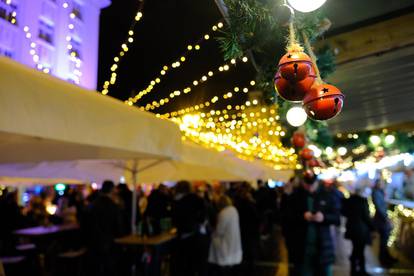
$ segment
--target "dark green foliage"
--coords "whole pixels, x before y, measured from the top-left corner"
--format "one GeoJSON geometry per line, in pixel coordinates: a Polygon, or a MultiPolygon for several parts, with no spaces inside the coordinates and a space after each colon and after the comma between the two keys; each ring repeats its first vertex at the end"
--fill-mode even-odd
{"type": "Polygon", "coordinates": [[[308,119],[305,125],[306,129],[306,132],[308,139],[318,146],[322,148],[325,148],[329,146],[333,146],[333,139],[331,134],[327,126],[327,124],[328,123],[324,122],[315,121],[308,119]]]}
{"type": "Polygon", "coordinates": [[[333,61],[335,60],[335,55],[333,49],[327,45],[326,45],[319,49],[318,49],[316,54],[318,58],[317,63],[319,69],[321,74],[321,76],[323,79],[325,78],[336,70],[336,65],[333,61]]]}

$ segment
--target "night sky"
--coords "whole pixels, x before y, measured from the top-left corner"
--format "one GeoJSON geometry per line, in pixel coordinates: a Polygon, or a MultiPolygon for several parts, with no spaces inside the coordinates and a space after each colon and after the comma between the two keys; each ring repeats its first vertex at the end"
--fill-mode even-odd
{"type": "MultiPolygon", "coordinates": [[[[210,0],[197,1],[193,0],[147,0],[144,7],[142,20],[136,25],[133,45],[129,47],[127,55],[121,62],[118,71],[117,85],[111,86],[109,95],[124,100],[147,86],[159,73],[164,64],[169,66],[185,52],[188,44],[195,44],[202,36],[210,31],[212,26],[220,21],[224,21],[214,1],[210,0]]],[[[224,63],[224,59],[216,41],[212,38],[202,43],[200,51],[191,51],[186,61],[177,69],[168,73],[156,87],[147,95],[138,102],[143,105],[154,100],[160,100],[175,90],[181,90],[190,85],[194,79],[198,79],[209,71],[216,71],[218,67],[224,63]]],[[[98,89],[102,88],[102,83],[110,78],[110,67],[116,54],[127,35],[128,30],[137,10],[138,0],[113,0],[112,5],[102,11],[101,18],[99,77],[98,89]]],[[[226,92],[231,91],[234,86],[245,87],[256,75],[250,63],[240,63],[236,67],[227,72],[216,74],[207,82],[198,86],[189,94],[180,96],[164,107],[154,111],[161,113],[172,111],[199,103],[216,95],[222,95],[226,92]]],[[[244,101],[245,95],[237,99],[232,99],[232,103],[244,101]]]]}

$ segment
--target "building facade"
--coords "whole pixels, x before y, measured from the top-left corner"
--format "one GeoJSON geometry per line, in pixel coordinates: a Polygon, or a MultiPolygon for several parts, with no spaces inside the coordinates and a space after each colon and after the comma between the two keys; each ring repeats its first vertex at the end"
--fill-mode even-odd
{"type": "Polygon", "coordinates": [[[0,0],[0,54],[47,73],[89,89],[96,89],[97,81],[99,34],[99,26],[100,10],[110,4],[110,0],[0,0]]]}

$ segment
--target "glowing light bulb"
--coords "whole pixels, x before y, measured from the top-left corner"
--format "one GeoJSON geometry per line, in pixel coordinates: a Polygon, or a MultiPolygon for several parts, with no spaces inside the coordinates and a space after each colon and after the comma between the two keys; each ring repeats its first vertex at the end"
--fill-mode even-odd
{"type": "Polygon", "coordinates": [[[385,139],[385,143],[388,145],[390,145],[394,143],[396,138],[395,137],[395,136],[390,134],[386,136],[385,139]]]}
{"type": "Polygon", "coordinates": [[[347,149],[344,147],[339,147],[338,150],[337,149],[339,155],[342,156],[346,155],[347,153],[347,149]]]}
{"type": "Polygon", "coordinates": [[[373,135],[369,137],[370,142],[375,146],[379,145],[381,142],[381,138],[377,135],[373,135]]]}
{"type": "Polygon", "coordinates": [[[288,0],[289,5],[296,10],[304,13],[311,12],[318,9],[319,8],[327,1],[325,0],[288,0]]]}
{"type": "Polygon", "coordinates": [[[295,127],[298,127],[302,125],[306,122],[307,118],[307,115],[303,108],[297,106],[290,109],[289,109],[287,113],[286,118],[289,124],[295,127]]]}
{"type": "Polygon", "coordinates": [[[321,156],[322,152],[317,146],[313,145],[309,145],[308,148],[312,150],[314,154],[315,157],[318,158],[321,156]]]}

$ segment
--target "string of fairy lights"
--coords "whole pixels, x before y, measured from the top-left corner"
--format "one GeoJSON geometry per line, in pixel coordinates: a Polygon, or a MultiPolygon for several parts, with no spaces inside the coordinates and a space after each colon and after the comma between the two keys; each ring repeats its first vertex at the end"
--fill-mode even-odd
{"type": "Polygon", "coordinates": [[[135,42],[134,36],[135,32],[135,28],[138,22],[142,20],[143,14],[143,9],[144,1],[140,1],[139,5],[138,10],[128,31],[127,39],[121,43],[120,50],[113,59],[113,63],[110,68],[111,75],[109,80],[104,81],[103,86],[101,92],[103,95],[107,95],[111,86],[115,84],[117,80],[117,73],[121,61],[126,55],[129,50],[129,45],[135,42]]]}
{"type": "MultiPolygon", "coordinates": [[[[169,119],[178,124],[182,132],[184,138],[189,139],[199,144],[222,151],[228,149],[234,151],[240,157],[246,159],[262,159],[276,169],[296,168],[297,156],[293,148],[284,148],[280,140],[286,133],[278,121],[280,117],[275,108],[260,108],[258,99],[248,100],[241,104],[234,105],[228,104],[225,109],[219,110],[212,109],[214,105],[222,101],[230,101],[237,93],[247,93],[257,84],[253,80],[246,87],[234,86],[232,91],[227,91],[220,95],[213,96],[204,102],[175,111],[156,115],[164,119],[169,119]]],[[[239,62],[248,63],[248,58],[244,56],[240,60],[232,59],[213,70],[209,70],[180,90],[172,90],[167,97],[139,106],[140,110],[152,111],[171,102],[180,97],[192,93],[196,87],[207,82],[214,76],[228,71],[239,62]]],[[[178,69],[184,62],[188,62],[190,54],[200,51],[202,44],[211,38],[211,32],[205,34],[195,43],[188,45],[185,53],[181,55],[170,63],[162,66],[158,74],[140,91],[134,96],[124,102],[130,106],[138,103],[145,96],[155,91],[156,87],[168,73],[178,69]]],[[[110,86],[115,84],[117,79],[117,72],[121,58],[128,52],[128,45],[134,42],[133,36],[134,32],[132,27],[128,32],[129,36],[126,42],[121,45],[122,49],[114,59],[111,69],[111,79],[104,82],[101,93],[105,95],[109,93],[110,86]]],[[[217,32],[224,24],[220,22],[212,26],[212,32],[217,32]]],[[[140,11],[135,19],[139,21],[142,16],[140,11]]]]}
{"type": "Polygon", "coordinates": [[[184,137],[204,146],[221,151],[228,149],[236,152],[239,157],[246,159],[253,159],[257,158],[265,161],[276,169],[286,169],[296,168],[296,164],[297,156],[293,148],[285,148],[279,139],[287,134],[278,121],[280,118],[275,108],[271,108],[259,107],[257,102],[256,104],[248,107],[244,105],[240,106],[238,111],[230,105],[228,109],[220,110],[211,110],[210,112],[194,113],[172,118],[170,119],[179,125],[184,137]]]}
{"type": "MultiPolygon", "coordinates": [[[[160,70],[159,74],[150,81],[146,86],[146,88],[140,91],[133,97],[129,98],[126,102],[130,105],[134,104],[146,95],[150,93],[161,80],[170,72],[180,67],[182,63],[186,62],[191,52],[200,51],[202,46],[202,43],[210,39],[212,33],[210,32],[203,35],[196,43],[188,45],[185,52],[178,58],[174,59],[171,63],[170,68],[166,63],[160,70]]],[[[223,22],[219,22],[211,28],[212,32],[216,32],[224,26],[223,22]]]]}
{"type": "MultiPolygon", "coordinates": [[[[30,46],[29,54],[31,55],[36,68],[43,71],[45,73],[49,73],[49,68],[43,68],[43,66],[40,61],[40,58],[37,51],[37,44],[33,41],[33,37],[29,27],[24,25],[23,30],[24,34],[25,32],[25,37],[28,42],[30,46]]],[[[11,24],[16,25],[18,24],[17,19],[17,12],[15,7],[13,4],[12,0],[7,0],[3,2],[12,9],[15,9],[11,11],[10,12],[7,19],[11,24]]]]}
{"type": "MultiPolygon", "coordinates": [[[[194,111],[198,111],[211,106],[221,101],[222,100],[228,100],[232,99],[232,98],[235,93],[248,93],[249,91],[249,87],[239,88],[239,86],[235,86],[232,91],[225,92],[221,97],[217,96],[213,96],[211,99],[201,103],[175,111],[169,112],[168,113],[160,114],[162,118],[166,118],[179,116],[194,112],[194,111]]],[[[255,86],[255,82],[253,79],[250,83],[251,86],[255,86]]],[[[231,107],[231,104],[226,107],[231,107]]],[[[249,100],[248,102],[245,103],[249,103],[249,100]]]]}
{"type": "MultiPolygon", "coordinates": [[[[68,21],[68,27],[66,39],[67,43],[66,47],[68,51],[69,60],[72,62],[71,66],[71,78],[76,84],[80,84],[80,79],[82,75],[81,68],[81,62],[79,50],[74,44],[77,44],[76,39],[76,23],[75,21],[79,16],[75,11],[74,7],[72,7],[72,11],[69,11],[68,16],[69,16],[68,21]]],[[[62,5],[63,8],[69,10],[70,6],[68,2],[64,2],[62,5]]]]}
{"type": "Polygon", "coordinates": [[[30,32],[30,28],[27,26],[26,25],[23,29],[24,33],[25,33],[25,37],[28,41],[30,45],[30,48],[29,53],[32,57],[33,62],[34,62],[36,67],[38,70],[42,70],[44,73],[48,73],[50,72],[49,68],[44,68],[41,62],[40,63],[40,58],[37,51],[37,45],[32,39],[32,33],[30,32]]]}
{"type": "MultiPolygon", "coordinates": [[[[7,19],[11,24],[16,25],[17,25],[17,11],[15,10],[13,10],[9,15],[7,18],[7,19]]],[[[13,5],[12,0],[5,0],[7,1],[2,1],[11,8],[13,9],[14,8],[13,5]]],[[[5,12],[7,12],[6,10],[5,12]]]]}
{"type": "MultiPolygon", "coordinates": [[[[192,92],[194,88],[200,84],[206,83],[209,79],[214,76],[214,74],[222,72],[229,71],[231,67],[227,64],[218,67],[216,73],[210,70],[205,74],[204,74],[198,79],[194,80],[191,84],[186,86],[184,89],[171,91],[168,97],[163,98],[157,101],[155,100],[150,103],[146,104],[143,109],[147,111],[151,111],[156,109],[169,103],[175,98],[177,98],[183,95],[188,94],[192,92]]],[[[240,59],[244,63],[248,61],[248,57],[244,57],[240,59]]],[[[131,106],[135,103],[131,100],[128,100],[126,103],[131,106]]],[[[230,62],[231,65],[236,65],[236,60],[232,59],[230,62]]]]}
{"type": "MultiPolygon", "coordinates": [[[[72,79],[76,84],[80,84],[80,77],[82,76],[82,72],[80,70],[81,64],[81,60],[78,56],[78,53],[73,49],[73,45],[71,44],[72,38],[71,32],[73,34],[75,27],[75,23],[70,21],[77,18],[77,14],[73,11],[69,13],[68,35],[66,37],[67,44],[67,48],[69,52],[69,57],[71,61],[75,64],[73,68],[72,79]]],[[[30,26],[24,26],[23,31],[25,34],[25,38],[27,39],[30,46],[29,53],[32,57],[33,62],[35,63],[35,67],[48,75],[50,73],[50,69],[48,64],[44,64],[40,59],[37,46],[38,47],[37,43],[33,41],[33,36],[30,30],[30,26]]],[[[13,24],[17,24],[17,11],[12,11],[10,22],[13,24]]],[[[62,6],[65,9],[69,8],[69,4],[65,1],[62,6]]],[[[7,0],[5,3],[10,6],[12,5],[12,0],[7,0]]]]}

